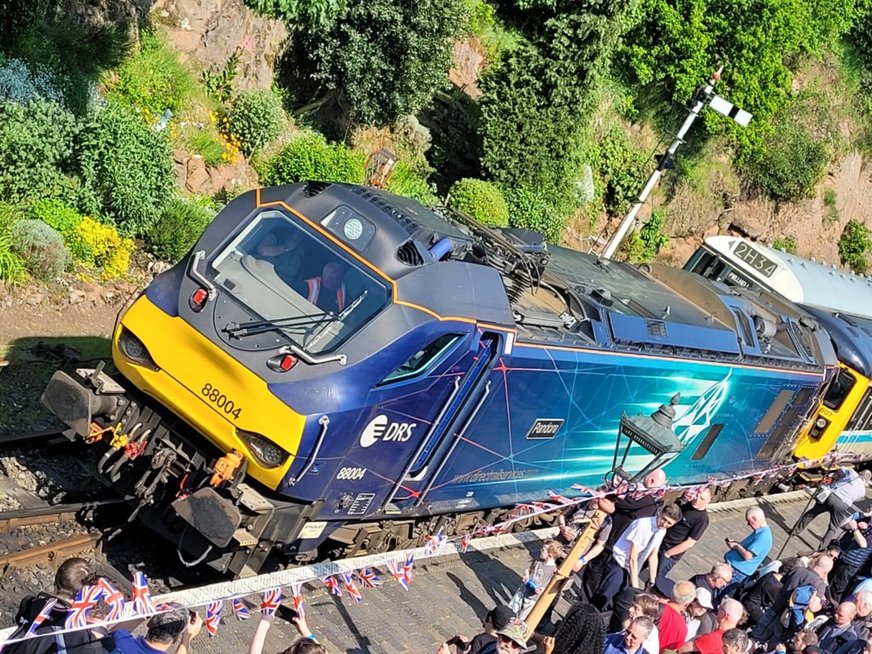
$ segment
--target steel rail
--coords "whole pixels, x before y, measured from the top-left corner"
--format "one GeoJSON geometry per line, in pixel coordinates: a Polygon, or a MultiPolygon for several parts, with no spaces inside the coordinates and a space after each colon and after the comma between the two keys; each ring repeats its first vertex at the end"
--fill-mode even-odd
{"type": "Polygon", "coordinates": [[[121,497],[102,500],[91,500],[77,503],[63,504],[42,507],[0,512],[0,531],[5,531],[16,527],[49,524],[73,519],[81,512],[103,507],[123,504],[127,501],[121,497]]]}
{"type": "Polygon", "coordinates": [[[0,555],[0,571],[6,573],[11,569],[27,567],[39,563],[50,563],[67,556],[81,553],[94,548],[103,535],[99,533],[80,535],[5,555],[0,555]]]}

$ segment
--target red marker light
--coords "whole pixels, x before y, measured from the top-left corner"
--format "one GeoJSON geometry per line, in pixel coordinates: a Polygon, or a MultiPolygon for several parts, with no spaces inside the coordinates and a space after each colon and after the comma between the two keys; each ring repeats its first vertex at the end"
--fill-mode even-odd
{"type": "Polygon", "coordinates": [[[208,293],[205,289],[199,288],[191,295],[190,306],[196,313],[202,310],[208,298],[208,293]]]}
{"type": "Polygon", "coordinates": [[[279,362],[279,368],[282,372],[286,372],[292,368],[296,364],[297,360],[296,358],[290,355],[284,355],[279,362]]]}

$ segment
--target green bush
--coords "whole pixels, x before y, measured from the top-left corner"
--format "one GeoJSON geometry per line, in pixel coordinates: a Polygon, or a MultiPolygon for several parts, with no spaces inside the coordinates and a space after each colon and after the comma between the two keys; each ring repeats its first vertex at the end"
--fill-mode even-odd
{"type": "Polygon", "coordinates": [[[855,272],[862,274],[866,272],[868,266],[866,256],[872,245],[869,228],[862,222],[855,220],[849,220],[840,238],[838,245],[841,261],[855,272]]]}
{"type": "Polygon", "coordinates": [[[53,195],[64,182],[63,171],[70,164],[77,127],[74,116],[58,104],[40,101],[24,104],[10,102],[0,103],[0,200],[17,202],[29,198],[53,195]]]}
{"type": "Polygon", "coordinates": [[[73,258],[78,261],[93,263],[93,256],[90,250],[81,240],[78,236],[78,229],[84,218],[78,211],[59,200],[51,199],[36,200],[28,206],[29,217],[42,221],[60,233],[73,258]]]}
{"type": "Polygon", "coordinates": [[[530,229],[542,234],[547,242],[559,244],[564,224],[563,215],[541,195],[523,188],[510,189],[504,189],[504,194],[509,210],[509,224],[513,227],[530,229]]]}
{"type": "Polygon", "coordinates": [[[145,236],[146,244],[150,252],[161,259],[172,263],[176,262],[186,255],[200,237],[207,226],[214,216],[214,212],[195,202],[179,197],[173,197],[165,206],[160,217],[145,236]]]}
{"type": "Polygon", "coordinates": [[[276,94],[270,91],[258,90],[241,92],[234,101],[228,114],[230,134],[238,140],[242,151],[247,157],[252,155],[280,135],[283,113],[281,100],[276,94]]]}
{"type": "Polygon", "coordinates": [[[400,160],[396,164],[391,174],[386,188],[389,192],[414,199],[426,206],[432,206],[438,204],[439,200],[432,185],[428,182],[426,177],[404,161],[400,160]]]}
{"type": "Polygon", "coordinates": [[[305,134],[295,139],[270,160],[258,166],[258,172],[262,183],[268,186],[293,183],[310,180],[334,181],[361,184],[364,180],[364,155],[339,144],[328,144],[322,136],[315,134],[305,134]]]}
{"type": "Polygon", "coordinates": [[[784,125],[776,136],[768,140],[767,147],[744,166],[752,181],[761,187],[775,200],[794,201],[812,196],[816,184],[822,179],[829,159],[828,147],[798,126],[784,125]]]}
{"type": "Polygon", "coordinates": [[[634,230],[628,238],[625,246],[628,260],[635,262],[644,262],[653,260],[659,252],[670,240],[664,231],[664,218],[663,211],[658,208],[653,211],[649,221],[638,230],[634,230]]]}
{"type": "Polygon", "coordinates": [[[797,244],[795,238],[792,236],[788,236],[776,239],[772,243],[773,248],[792,254],[796,254],[797,248],[797,244]]]}
{"type": "Polygon", "coordinates": [[[81,132],[78,145],[81,174],[83,182],[82,203],[86,212],[110,218],[124,235],[140,235],[146,233],[159,217],[174,188],[174,169],[168,145],[163,135],[149,128],[139,116],[114,103],[109,103],[105,109],[94,115],[81,132]]]}
{"type": "Polygon", "coordinates": [[[64,244],[63,237],[55,230],[40,220],[32,219],[26,219],[18,222],[12,227],[11,240],[11,249],[21,257],[25,263],[27,270],[35,277],[42,280],[49,280],[57,278],[71,263],[70,253],[64,244]]]}
{"type": "Polygon", "coordinates": [[[470,178],[463,178],[453,184],[449,192],[449,205],[486,225],[498,227],[509,226],[509,209],[502,192],[495,184],[482,180],[470,178]]]}
{"type": "Polygon", "coordinates": [[[148,109],[151,114],[159,116],[167,109],[175,113],[186,106],[197,90],[198,85],[193,76],[179,61],[178,54],[159,37],[147,32],[142,34],[139,52],[125,60],[119,69],[115,80],[109,79],[109,97],[142,110],[148,109]]]}
{"type": "Polygon", "coordinates": [[[603,202],[607,211],[612,215],[624,215],[636,199],[644,183],[646,175],[646,166],[649,162],[649,153],[634,149],[626,135],[620,128],[614,127],[607,134],[599,146],[598,150],[599,160],[598,171],[605,183],[603,202]]]}

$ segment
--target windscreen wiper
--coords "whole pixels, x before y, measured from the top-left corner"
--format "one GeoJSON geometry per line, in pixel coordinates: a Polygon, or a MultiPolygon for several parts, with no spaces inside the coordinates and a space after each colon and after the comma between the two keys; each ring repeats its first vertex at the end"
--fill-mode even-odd
{"type": "Polygon", "coordinates": [[[320,313],[257,321],[249,322],[242,325],[236,322],[230,322],[222,329],[230,338],[238,338],[263,333],[280,329],[288,329],[310,327],[332,322],[335,318],[331,313],[320,313]]]}

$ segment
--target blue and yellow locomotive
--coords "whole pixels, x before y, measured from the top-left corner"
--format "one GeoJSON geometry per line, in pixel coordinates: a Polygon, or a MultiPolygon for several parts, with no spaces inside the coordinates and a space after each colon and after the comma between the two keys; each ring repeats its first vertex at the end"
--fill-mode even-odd
{"type": "MultiPolygon", "coordinates": [[[[682,483],[765,468],[790,457],[795,438],[838,367],[830,339],[809,317],[783,298],[730,288],[683,271],[654,264],[639,268],[558,247],[545,247],[532,232],[486,228],[462,216],[366,187],[313,182],[249,192],[230,203],[213,221],[187,258],[160,276],[120,315],[113,341],[114,378],[99,369],[55,374],[42,400],[76,434],[103,450],[99,469],[131,499],[138,516],[175,543],[183,560],[243,575],[258,570],[274,547],[300,562],[323,556],[385,551],[419,542],[428,532],[461,533],[474,524],[498,521],[514,504],[568,489],[572,483],[595,484],[612,468],[622,414],[647,414],[675,395],[674,440],[665,459],[670,479],[682,483]]],[[[634,445],[629,459],[644,454],[634,445]]]]}

